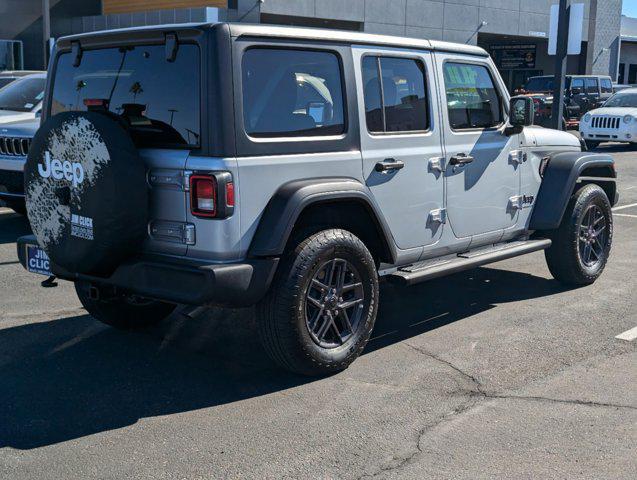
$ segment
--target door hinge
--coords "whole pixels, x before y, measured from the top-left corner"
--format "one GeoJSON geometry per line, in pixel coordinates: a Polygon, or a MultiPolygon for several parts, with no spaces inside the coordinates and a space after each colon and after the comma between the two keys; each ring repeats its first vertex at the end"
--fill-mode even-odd
{"type": "Polygon", "coordinates": [[[524,162],[526,162],[527,158],[527,153],[522,150],[514,150],[510,152],[509,157],[509,163],[516,165],[518,165],[524,162]]]}
{"type": "Polygon", "coordinates": [[[444,157],[433,157],[429,159],[429,171],[434,172],[443,172],[444,166],[443,167],[444,157]]]}
{"type": "Polygon", "coordinates": [[[443,208],[444,209],[437,209],[430,211],[429,215],[429,219],[430,223],[435,223],[446,224],[447,220],[447,210],[443,208]]]}

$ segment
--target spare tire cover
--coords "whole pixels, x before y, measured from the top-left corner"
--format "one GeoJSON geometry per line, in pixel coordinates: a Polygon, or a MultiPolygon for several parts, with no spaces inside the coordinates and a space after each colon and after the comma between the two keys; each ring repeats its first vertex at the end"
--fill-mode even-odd
{"type": "Polygon", "coordinates": [[[138,251],[147,231],[148,197],[145,168],[129,134],[118,122],[107,114],[95,112],[64,112],[50,118],[43,124],[34,137],[25,166],[25,185],[27,213],[33,231],[40,245],[50,257],[52,263],[72,273],[108,275],[128,256],[138,251]]]}

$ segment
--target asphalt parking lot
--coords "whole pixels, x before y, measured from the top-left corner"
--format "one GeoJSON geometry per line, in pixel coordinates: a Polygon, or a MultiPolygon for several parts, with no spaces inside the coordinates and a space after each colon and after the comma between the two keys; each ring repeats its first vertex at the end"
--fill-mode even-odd
{"type": "Polygon", "coordinates": [[[0,209],[0,478],[167,478],[502,478],[637,479],[637,341],[615,338],[637,325],[637,153],[619,145],[599,147],[616,158],[621,200],[616,210],[613,255],[602,278],[594,286],[568,290],[551,279],[542,252],[408,288],[384,285],[375,333],[363,356],[347,371],[329,378],[314,380],[290,375],[275,368],[257,342],[253,311],[207,311],[191,319],[177,313],[158,329],[126,334],[103,326],[85,314],[68,282],[50,290],[39,287],[42,278],[26,273],[16,261],[15,239],[29,231],[25,219],[0,209]]]}

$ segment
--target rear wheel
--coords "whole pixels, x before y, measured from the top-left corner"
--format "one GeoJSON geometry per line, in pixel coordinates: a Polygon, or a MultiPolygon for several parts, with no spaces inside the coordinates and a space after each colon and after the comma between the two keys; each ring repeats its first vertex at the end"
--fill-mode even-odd
{"type": "Polygon", "coordinates": [[[554,278],[563,283],[573,285],[587,285],[593,283],[603,272],[609,256],[612,243],[613,227],[613,221],[610,203],[604,191],[598,185],[590,184],[583,187],[572,196],[559,228],[552,235],[553,245],[544,252],[549,269],[554,278]]]}
{"type": "Polygon", "coordinates": [[[375,322],[379,296],[377,270],[374,260],[363,242],[351,233],[340,229],[329,229],[311,235],[286,254],[268,294],[258,307],[260,338],[269,356],[282,367],[293,372],[308,375],[325,375],[345,369],[359,356],[368,341],[375,322]]]}
{"type": "Polygon", "coordinates": [[[170,315],[175,310],[176,305],[144,298],[129,294],[112,295],[104,299],[97,299],[90,295],[91,284],[84,282],[75,282],[75,287],[79,300],[90,315],[100,322],[116,328],[124,330],[141,329],[155,325],[170,315]]]}

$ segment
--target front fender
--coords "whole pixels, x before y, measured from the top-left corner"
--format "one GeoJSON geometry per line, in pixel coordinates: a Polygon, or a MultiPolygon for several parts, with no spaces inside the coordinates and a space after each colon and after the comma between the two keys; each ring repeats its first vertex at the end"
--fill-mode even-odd
{"type": "MultiPolygon", "coordinates": [[[[561,152],[550,156],[550,160],[544,174],[530,222],[529,229],[534,230],[549,230],[558,228],[576,184],[582,173],[591,168],[602,168],[607,167],[611,174],[605,181],[615,181],[616,177],[613,158],[609,155],[585,152],[561,152]]],[[[616,199],[610,198],[611,204],[616,199]]],[[[590,183],[596,183],[592,179],[590,183]]]]}
{"type": "MultiPolygon", "coordinates": [[[[282,185],[272,197],[265,209],[249,248],[249,256],[256,257],[277,256],[282,254],[297,220],[304,209],[310,205],[320,202],[344,200],[355,200],[361,202],[372,214],[388,245],[393,245],[389,228],[377,205],[368,191],[366,186],[351,178],[316,178],[293,181],[282,185]]],[[[395,258],[395,252],[391,251],[391,256],[395,258]]]]}

